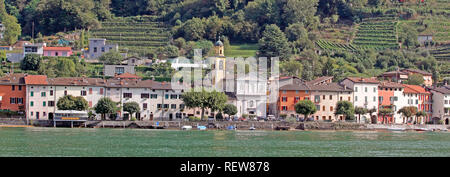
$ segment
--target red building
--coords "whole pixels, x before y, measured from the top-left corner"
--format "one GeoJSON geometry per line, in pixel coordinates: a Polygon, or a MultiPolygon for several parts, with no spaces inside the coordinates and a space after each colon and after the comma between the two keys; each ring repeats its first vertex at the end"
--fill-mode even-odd
{"type": "Polygon", "coordinates": [[[391,109],[393,111],[392,114],[388,115],[384,115],[380,114],[378,116],[378,122],[391,123],[395,123],[394,117],[398,109],[396,106],[395,102],[399,101],[399,97],[402,95],[402,91],[404,87],[400,84],[393,82],[381,82],[378,87],[378,99],[379,103],[378,110],[385,108],[391,109]]]}
{"type": "Polygon", "coordinates": [[[280,82],[279,97],[277,104],[278,115],[294,116],[297,115],[294,105],[299,101],[302,100],[310,100],[310,89],[304,81],[300,79],[295,77],[290,77],[292,78],[280,78],[280,82]]]}
{"type": "Polygon", "coordinates": [[[27,74],[8,74],[3,77],[0,78],[0,109],[3,110],[20,111],[18,112],[25,111],[26,97],[26,88],[24,78],[27,74]]]}

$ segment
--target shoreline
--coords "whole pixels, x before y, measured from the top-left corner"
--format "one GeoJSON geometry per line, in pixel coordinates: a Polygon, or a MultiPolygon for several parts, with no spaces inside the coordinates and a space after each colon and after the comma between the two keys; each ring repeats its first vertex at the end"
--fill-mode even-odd
{"type": "MultiPolygon", "coordinates": [[[[423,124],[423,125],[391,124],[364,124],[348,122],[269,122],[256,122],[251,121],[241,122],[232,122],[222,121],[210,122],[204,121],[200,122],[168,121],[86,121],[86,122],[74,124],[73,128],[115,128],[138,129],[157,129],[180,130],[184,126],[191,126],[193,130],[197,130],[197,126],[205,126],[209,130],[228,130],[228,126],[232,126],[239,130],[247,130],[251,131],[249,127],[253,127],[257,130],[274,131],[375,131],[379,130],[392,131],[408,131],[421,130],[425,131],[429,130],[436,131],[446,131],[450,126],[446,125],[423,124]]],[[[46,120],[33,121],[33,125],[26,125],[26,122],[21,122],[18,120],[14,120],[14,122],[6,121],[0,119],[0,127],[54,127],[53,122],[46,120]]],[[[58,123],[56,127],[64,127],[71,128],[70,122],[63,123],[58,123]]]]}

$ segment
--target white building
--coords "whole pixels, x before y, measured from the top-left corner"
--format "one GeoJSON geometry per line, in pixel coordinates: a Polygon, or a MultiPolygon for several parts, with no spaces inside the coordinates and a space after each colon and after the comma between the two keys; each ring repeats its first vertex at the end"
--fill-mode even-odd
{"type": "MultiPolygon", "coordinates": [[[[135,102],[139,104],[141,111],[132,117],[137,117],[140,120],[155,120],[160,119],[169,120],[173,120],[177,118],[183,118],[187,116],[184,105],[181,99],[181,96],[184,90],[173,90],[169,83],[157,82],[150,80],[128,79],[109,79],[107,82],[106,96],[112,99],[113,101],[118,102],[123,106],[124,103],[135,102]]],[[[120,118],[121,117],[129,118],[129,113],[123,111],[123,109],[118,113],[120,118]]]]}
{"type": "MultiPolygon", "coordinates": [[[[81,96],[85,98],[88,103],[89,108],[93,108],[97,104],[98,100],[104,97],[105,93],[105,83],[102,79],[94,78],[48,78],[43,75],[30,75],[24,78],[27,85],[27,94],[26,98],[27,106],[26,105],[27,113],[27,117],[30,119],[52,119],[57,108],[57,101],[66,95],[81,96]]],[[[94,112],[92,113],[96,114],[96,118],[100,118],[100,115],[94,112]]]]}
{"type": "MultiPolygon", "coordinates": [[[[367,109],[371,109],[375,108],[377,113],[378,111],[378,89],[379,81],[373,78],[348,77],[343,80],[340,83],[353,90],[353,104],[354,106],[363,107],[367,109]]],[[[371,115],[367,114],[363,116],[370,117],[370,116],[371,115]]]]}
{"type": "Polygon", "coordinates": [[[443,121],[446,125],[450,125],[450,86],[441,86],[443,87],[435,88],[431,88],[430,91],[431,92],[433,96],[432,97],[433,102],[432,107],[433,112],[432,115],[433,119],[438,118],[443,121]]]}
{"type": "Polygon", "coordinates": [[[106,53],[113,50],[114,51],[118,51],[119,49],[117,44],[108,44],[106,43],[106,39],[98,38],[90,38],[89,41],[89,49],[86,51],[84,53],[85,58],[94,59],[96,59],[106,53]]]}
{"type": "Polygon", "coordinates": [[[244,114],[257,116],[262,117],[266,117],[267,99],[267,83],[265,79],[254,75],[247,75],[249,76],[236,77],[236,93],[235,91],[236,98],[236,106],[238,111],[237,115],[241,115],[244,114]]]}
{"type": "Polygon", "coordinates": [[[46,43],[38,43],[36,44],[25,44],[23,47],[23,54],[24,58],[27,54],[36,54],[42,56],[43,56],[44,52],[44,47],[46,47],[46,43]]]}

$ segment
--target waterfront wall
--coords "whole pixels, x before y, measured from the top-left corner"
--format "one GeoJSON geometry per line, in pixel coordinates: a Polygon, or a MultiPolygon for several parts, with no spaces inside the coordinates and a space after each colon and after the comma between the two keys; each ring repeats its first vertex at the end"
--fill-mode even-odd
{"type": "MultiPolygon", "coordinates": [[[[179,129],[183,126],[188,125],[193,127],[194,129],[198,126],[205,126],[211,129],[227,129],[228,126],[236,127],[237,129],[244,130],[254,127],[259,130],[272,130],[276,129],[297,130],[384,130],[388,128],[404,128],[407,130],[413,130],[418,128],[439,129],[445,129],[450,127],[443,125],[418,125],[396,124],[392,125],[384,124],[364,124],[344,122],[236,122],[218,121],[209,123],[205,121],[201,122],[169,121],[86,121],[88,122],[75,124],[75,127],[98,128],[132,128],[155,129],[160,128],[179,129]]],[[[27,125],[26,119],[0,118],[0,125],[27,125]]],[[[53,122],[46,120],[30,120],[29,124],[34,126],[47,127],[53,127],[53,122]]],[[[71,125],[67,122],[66,124],[58,124],[58,127],[64,126],[66,127],[71,125]]]]}

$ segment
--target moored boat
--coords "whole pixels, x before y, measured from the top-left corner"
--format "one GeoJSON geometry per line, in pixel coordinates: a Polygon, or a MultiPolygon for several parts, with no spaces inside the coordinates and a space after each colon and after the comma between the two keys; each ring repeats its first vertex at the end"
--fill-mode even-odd
{"type": "Polygon", "coordinates": [[[206,130],[207,129],[206,126],[197,126],[197,129],[200,130],[206,130]]]}
{"type": "Polygon", "coordinates": [[[392,128],[387,128],[387,130],[394,131],[404,131],[407,129],[403,128],[391,127],[392,128]]]}
{"type": "Polygon", "coordinates": [[[184,126],[182,126],[181,129],[184,130],[191,130],[192,128],[192,126],[186,125],[184,126]]]}

